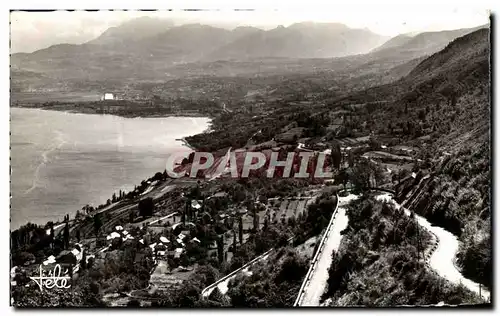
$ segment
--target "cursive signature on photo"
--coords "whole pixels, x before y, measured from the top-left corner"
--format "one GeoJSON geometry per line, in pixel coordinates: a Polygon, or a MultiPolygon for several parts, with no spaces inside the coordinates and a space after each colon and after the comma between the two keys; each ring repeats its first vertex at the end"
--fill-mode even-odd
{"type": "Polygon", "coordinates": [[[56,264],[52,270],[46,270],[42,268],[42,265],[40,265],[39,270],[39,276],[29,278],[36,282],[42,292],[44,287],[50,289],[55,287],[60,288],[70,288],[71,286],[70,282],[68,282],[71,278],[68,274],[68,270],[63,271],[60,264],[56,264]]]}

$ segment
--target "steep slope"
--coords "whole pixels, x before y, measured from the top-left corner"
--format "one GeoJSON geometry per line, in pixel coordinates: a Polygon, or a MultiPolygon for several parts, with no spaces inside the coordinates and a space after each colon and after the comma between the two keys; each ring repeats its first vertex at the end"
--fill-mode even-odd
{"type": "Polygon", "coordinates": [[[410,36],[405,34],[401,34],[391,38],[380,46],[375,48],[370,52],[373,53],[386,49],[389,49],[401,46],[405,44],[411,40],[413,38],[410,36]]]}
{"type": "MultiPolygon", "coordinates": [[[[458,38],[449,44],[443,50],[438,52],[421,62],[408,76],[412,80],[422,77],[422,79],[437,72],[446,73],[449,75],[454,76],[457,69],[462,65],[467,64],[474,65],[486,61],[489,51],[489,29],[484,28],[458,38]],[[466,63],[462,62],[467,61],[466,63]]],[[[462,72],[469,72],[463,70],[462,68],[462,72]]]]}
{"type": "Polygon", "coordinates": [[[479,26],[479,27],[446,31],[434,32],[424,32],[412,37],[403,35],[397,36],[372,51],[372,58],[383,59],[394,58],[392,59],[406,58],[410,59],[433,54],[444,48],[449,43],[455,39],[469,33],[488,26],[479,26]]]}
{"type": "Polygon", "coordinates": [[[430,166],[430,176],[424,180],[419,177],[406,180],[398,187],[399,199],[406,202],[405,206],[426,217],[431,223],[441,226],[459,237],[461,245],[457,262],[462,269],[464,276],[490,287],[491,282],[490,193],[491,170],[490,165],[490,121],[491,101],[489,93],[490,87],[490,45],[488,29],[482,29],[457,39],[451,43],[443,50],[422,61],[403,81],[413,92],[408,93],[402,100],[412,114],[407,114],[405,120],[431,127],[423,134],[428,134],[427,149],[422,153],[423,165],[430,166]],[[422,110],[424,114],[419,119],[415,116],[422,110]]]}
{"type": "MultiPolygon", "coordinates": [[[[479,29],[477,28],[437,32],[432,32],[422,33],[412,37],[412,36],[402,34],[395,37],[368,53],[363,55],[358,55],[359,59],[355,62],[347,69],[351,75],[362,74],[359,78],[364,80],[370,78],[367,82],[369,85],[375,87],[391,83],[409,74],[412,69],[426,58],[442,49],[456,38],[479,29]]],[[[386,86],[382,86],[377,93],[386,93],[390,92],[390,95],[384,96],[384,98],[393,97],[398,94],[393,91],[389,91],[386,86]]],[[[401,92],[400,86],[393,86],[392,89],[401,92]]],[[[408,80],[413,83],[414,78],[408,80]]]]}
{"type": "MultiPolygon", "coordinates": [[[[392,106],[386,109],[387,113],[383,111],[379,113],[392,115],[391,110],[401,114],[396,121],[406,121],[412,119],[408,114],[412,113],[399,113],[403,110],[408,112],[408,108],[412,107],[414,111],[411,111],[416,116],[418,110],[428,102],[456,101],[461,94],[485,84],[489,84],[489,28],[482,28],[452,42],[441,51],[427,58],[410,59],[410,63],[403,67],[402,73],[408,70],[408,66],[419,61],[415,68],[402,78],[395,82],[378,86],[365,90],[360,93],[354,93],[335,101],[340,102],[366,102],[383,100],[391,102],[392,106]]],[[[386,62],[382,60],[373,60],[356,67],[387,67],[386,62]]],[[[395,59],[388,59],[388,63],[395,65],[403,65],[408,62],[407,57],[400,56],[395,59]]],[[[373,54],[369,54],[364,58],[373,58],[373,54]]]]}

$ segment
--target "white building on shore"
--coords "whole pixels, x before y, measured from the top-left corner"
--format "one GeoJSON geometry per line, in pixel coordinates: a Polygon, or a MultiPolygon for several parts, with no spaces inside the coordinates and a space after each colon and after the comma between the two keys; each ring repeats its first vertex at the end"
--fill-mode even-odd
{"type": "Polygon", "coordinates": [[[101,101],[104,100],[114,100],[115,98],[113,94],[114,93],[106,93],[101,96],[101,101]]]}

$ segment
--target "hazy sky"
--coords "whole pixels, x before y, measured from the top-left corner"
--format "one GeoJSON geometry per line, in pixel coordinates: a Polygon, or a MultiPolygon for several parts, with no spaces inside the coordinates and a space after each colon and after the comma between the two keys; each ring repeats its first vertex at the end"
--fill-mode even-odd
{"type": "Polygon", "coordinates": [[[65,11],[43,12],[12,12],[10,17],[11,23],[11,52],[30,52],[56,44],[63,43],[70,43],[79,44],[95,38],[108,28],[135,17],[148,16],[172,19],[176,24],[193,23],[199,23],[230,28],[243,25],[251,25],[267,29],[282,25],[287,26],[294,23],[304,21],[327,22],[338,22],[354,28],[367,28],[374,32],[384,35],[393,36],[402,33],[410,33],[472,27],[488,23],[489,10],[473,8],[453,8],[449,6],[434,6],[430,10],[428,6],[416,4],[412,6],[407,3],[403,5],[393,4],[389,7],[380,6],[375,3],[364,3],[362,11],[356,1],[342,1],[342,6],[319,10],[268,10],[246,11],[182,11],[178,10],[170,11],[145,12],[137,11],[107,11],[91,12],[79,11],[71,12],[65,11]]]}

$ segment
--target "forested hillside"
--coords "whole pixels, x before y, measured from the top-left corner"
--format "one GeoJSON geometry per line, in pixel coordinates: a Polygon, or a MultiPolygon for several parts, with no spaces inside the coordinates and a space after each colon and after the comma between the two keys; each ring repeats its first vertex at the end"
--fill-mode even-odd
{"type": "Polygon", "coordinates": [[[401,200],[408,199],[407,205],[437,224],[460,236],[462,246],[457,261],[466,276],[491,287],[491,237],[490,190],[491,184],[490,151],[490,119],[491,111],[489,61],[489,32],[485,28],[454,41],[445,49],[422,62],[410,75],[421,80],[419,86],[426,93],[413,99],[409,106],[416,106],[433,98],[436,100],[425,106],[423,118],[432,124],[434,132],[428,140],[427,150],[422,153],[422,158],[430,162],[430,177],[422,180],[418,177],[401,184],[399,189],[401,200]]]}

